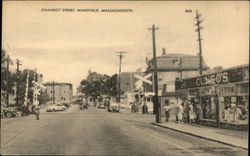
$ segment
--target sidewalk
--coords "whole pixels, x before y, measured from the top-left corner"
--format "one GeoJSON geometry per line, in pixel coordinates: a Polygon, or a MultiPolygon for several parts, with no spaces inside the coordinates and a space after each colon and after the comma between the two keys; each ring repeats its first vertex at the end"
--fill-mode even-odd
{"type": "Polygon", "coordinates": [[[176,131],[190,135],[217,142],[233,146],[239,147],[244,149],[248,149],[248,131],[237,131],[224,129],[211,127],[192,123],[177,123],[174,121],[167,122],[169,123],[164,122],[160,124],[156,123],[151,123],[158,126],[176,131]]]}

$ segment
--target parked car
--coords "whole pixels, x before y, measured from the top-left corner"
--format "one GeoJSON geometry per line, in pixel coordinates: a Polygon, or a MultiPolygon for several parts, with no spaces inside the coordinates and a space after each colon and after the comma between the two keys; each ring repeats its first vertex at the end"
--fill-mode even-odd
{"type": "Polygon", "coordinates": [[[4,116],[9,117],[7,118],[15,117],[16,116],[18,112],[16,107],[1,107],[1,117],[4,116]]]}
{"type": "Polygon", "coordinates": [[[111,103],[109,107],[108,106],[108,111],[111,112],[119,112],[119,104],[117,103],[111,103]]]}
{"type": "Polygon", "coordinates": [[[100,106],[96,107],[100,109],[105,109],[105,105],[102,103],[98,105],[100,106]]]}
{"type": "Polygon", "coordinates": [[[64,111],[68,108],[66,107],[62,104],[53,104],[55,105],[48,106],[47,111],[48,112],[53,111],[51,112],[60,111],[64,111]]]}

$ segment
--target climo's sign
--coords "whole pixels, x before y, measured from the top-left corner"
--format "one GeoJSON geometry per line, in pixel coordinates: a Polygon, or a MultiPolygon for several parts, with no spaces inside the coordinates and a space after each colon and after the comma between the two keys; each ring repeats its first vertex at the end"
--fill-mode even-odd
{"type": "Polygon", "coordinates": [[[220,73],[209,75],[204,76],[196,78],[196,85],[197,87],[202,86],[204,86],[216,84],[227,83],[229,82],[228,73],[229,72],[222,72],[224,73],[220,73]]]}
{"type": "Polygon", "coordinates": [[[240,82],[244,80],[243,78],[245,74],[244,75],[246,69],[248,69],[248,65],[247,67],[243,67],[235,68],[211,74],[201,76],[188,79],[185,79],[180,81],[176,81],[176,90],[190,88],[206,86],[214,85],[219,84],[223,84],[236,82],[240,82]]]}

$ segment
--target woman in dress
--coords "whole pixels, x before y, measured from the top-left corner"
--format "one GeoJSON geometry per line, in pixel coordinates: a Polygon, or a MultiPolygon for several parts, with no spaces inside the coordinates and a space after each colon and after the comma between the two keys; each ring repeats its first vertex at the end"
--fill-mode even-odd
{"type": "Polygon", "coordinates": [[[192,103],[190,103],[189,106],[189,121],[192,123],[194,123],[194,117],[195,119],[194,112],[194,108],[192,103]]]}
{"type": "Polygon", "coordinates": [[[182,102],[181,105],[178,106],[178,121],[179,123],[184,121],[183,120],[184,106],[183,108],[184,104],[182,102]]]}

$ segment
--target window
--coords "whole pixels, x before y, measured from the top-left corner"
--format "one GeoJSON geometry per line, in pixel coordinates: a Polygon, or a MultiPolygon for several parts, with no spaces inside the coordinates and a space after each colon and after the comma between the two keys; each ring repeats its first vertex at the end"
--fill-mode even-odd
{"type": "Polygon", "coordinates": [[[169,104],[169,100],[165,100],[165,104],[169,105],[167,104],[169,104]]]}

